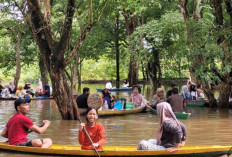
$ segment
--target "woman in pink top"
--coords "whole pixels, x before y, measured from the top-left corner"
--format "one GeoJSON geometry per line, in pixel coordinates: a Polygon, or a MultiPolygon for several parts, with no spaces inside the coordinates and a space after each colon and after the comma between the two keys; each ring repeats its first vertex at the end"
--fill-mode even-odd
{"type": "Polygon", "coordinates": [[[144,106],[150,107],[147,105],[147,102],[140,93],[139,91],[139,87],[136,85],[134,85],[132,89],[133,89],[133,92],[130,96],[128,101],[134,103],[135,105],[135,107],[136,109],[144,106]]]}

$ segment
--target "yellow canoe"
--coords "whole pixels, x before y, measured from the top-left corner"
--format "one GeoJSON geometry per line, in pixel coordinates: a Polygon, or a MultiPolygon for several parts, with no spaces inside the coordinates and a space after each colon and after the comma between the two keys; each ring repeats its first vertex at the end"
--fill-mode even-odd
{"type": "MultiPolygon", "coordinates": [[[[167,150],[155,150],[151,151],[139,150],[138,151],[136,146],[103,146],[103,151],[99,151],[100,156],[217,156],[226,154],[231,153],[231,150],[232,146],[185,146],[180,148],[180,150],[171,153],[166,151],[167,150]]],[[[0,149],[7,150],[11,151],[9,152],[15,151],[19,152],[32,153],[48,155],[68,155],[89,156],[96,156],[96,153],[92,150],[81,150],[81,146],[69,145],[52,145],[49,149],[41,148],[30,147],[20,146],[15,146],[9,145],[5,143],[0,142],[0,149]]]]}
{"type": "Polygon", "coordinates": [[[139,113],[145,110],[145,107],[142,107],[138,109],[126,110],[98,110],[98,115],[101,116],[114,116],[121,115],[130,114],[139,113]]]}

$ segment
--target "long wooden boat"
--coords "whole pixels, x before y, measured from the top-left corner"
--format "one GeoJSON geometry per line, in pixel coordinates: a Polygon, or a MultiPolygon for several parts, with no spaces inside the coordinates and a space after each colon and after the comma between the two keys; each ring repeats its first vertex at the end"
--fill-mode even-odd
{"type": "MultiPolygon", "coordinates": [[[[200,157],[207,156],[218,156],[226,154],[231,153],[231,150],[232,146],[217,146],[212,145],[210,146],[185,146],[181,147],[178,151],[172,152],[168,152],[165,150],[137,150],[137,146],[104,146],[102,151],[98,151],[101,157],[102,156],[160,156],[164,157],[164,156],[168,157],[181,156],[202,156],[200,157]]],[[[34,147],[16,146],[9,145],[6,143],[0,142],[0,149],[10,151],[11,153],[14,151],[27,153],[26,154],[32,153],[31,154],[55,155],[66,155],[87,156],[96,156],[96,154],[94,150],[81,150],[81,146],[71,145],[58,145],[54,144],[49,148],[38,148],[34,147]]]]}
{"type": "Polygon", "coordinates": [[[199,107],[204,106],[204,103],[208,101],[206,100],[186,100],[188,101],[184,101],[186,102],[186,106],[189,107],[199,107]]]}
{"type": "MultiPolygon", "coordinates": [[[[46,100],[53,99],[53,97],[40,98],[34,97],[30,99],[33,100],[46,100]]],[[[8,101],[8,100],[12,101],[18,99],[16,98],[2,98],[1,96],[0,101],[8,101]]]]}
{"type": "MultiPolygon", "coordinates": [[[[112,92],[121,91],[132,91],[132,88],[114,88],[110,89],[107,89],[112,92]]],[[[97,89],[96,88],[97,92],[101,92],[102,89],[97,89]]]]}
{"type": "MultiPolygon", "coordinates": [[[[188,113],[180,113],[174,112],[175,115],[177,119],[186,119],[192,114],[188,113]]],[[[157,115],[157,110],[153,109],[151,109],[151,112],[155,115],[157,115]]]]}
{"type": "Polygon", "coordinates": [[[143,112],[145,109],[145,107],[142,107],[138,109],[130,109],[116,110],[99,110],[98,113],[99,116],[116,116],[129,114],[133,114],[143,112]]]}

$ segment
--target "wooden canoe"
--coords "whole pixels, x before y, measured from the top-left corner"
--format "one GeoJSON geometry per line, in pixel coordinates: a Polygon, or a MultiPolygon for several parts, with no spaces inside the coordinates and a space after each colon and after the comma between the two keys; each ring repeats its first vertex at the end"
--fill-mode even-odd
{"type": "MultiPolygon", "coordinates": [[[[218,156],[223,155],[229,153],[231,153],[231,150],[232,146],[184,146],[180,148],[180,150],[173,152],[168,152],[165,150],[149,150],[151,151],[143,150],[137,150],[137,146],[104,146],[102,151],[98,151],[101,157],[102,156],[163,156],[167,156],[165,157],[174,156],[218,156]]],[[[36,154],[51,155],[66,155],[87,156],[96,156],[96,154],[94,150],[81,150],[81,146],[69,145],[55,145],[57,144],[52,145],[49,149],[45,148],[26,147],[24,146],[15,146],[9,145],[5,143],[0,142],[0,149],[10,151],[10,153],[13,151],[28,153],[36,154]]]]}
{"type": "MultiPolygon", "coordinates": [[[[49,100],[54,98],[52,97],[40,98],[34,97],[30,99],[33,100],[49,100]]],[[[16,98],[0,98],[0,101],[8,101],[8,100],[12,101],[18,99],[16,98]]]]}
{"type": "MultiPolygon", "coordinates": [[[[132,88],[114,88],[110,89],[107,89],[112,92],[121,91],[132,91],[132,88]]],[[[97,92],[101,92],[102,89],[97,89],[96,88],[97,92]]]]}
{"type": "Polygon", "coordinates": [[[203,106],[206,101],[207,103],[207,100],[187,100],[189,101],[184,101],[186,102],[186,106],[189,107],[199,107],[203,106]]]}
{"type": "MultiPolygon", "coordinates": [[[[180,113],[174,112],[175,115],[177,119],[186,119],[192,114],[188,113],[180,113]]],[[[157,115],[157,110],[153,109],[151,109],[151,112],[155,115],[157,115]]]]}
{"type": "Polygon", "coordinates": [[[143,112],[145,109],[145,107],[142,107],[138,109],[133,109],[129,110],[131,109],[117,110],[100,110],[98,111],[98,115],[102,117],[105,116],[116,116],[129,114],[133,114],[143,112]]]}

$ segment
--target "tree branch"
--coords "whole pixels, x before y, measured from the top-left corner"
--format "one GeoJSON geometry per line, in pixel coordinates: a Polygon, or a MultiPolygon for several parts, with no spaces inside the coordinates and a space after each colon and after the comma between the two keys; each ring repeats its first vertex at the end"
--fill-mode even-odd
{"type": "Polygon", "coordinates": [[[77,42],[69,56],[66,58],[64,64],[65,66],[69,64],[74,58],[77,54],[77,53],[80,49],[85,39],[90,31],[99,21],[103,11],[104,11],[105,8],[108,1],[109,0],[106,0],[104,3],[103,7],[100,12],[99,11],[98,17],[96,21],[93,21],[93,23],[88,24],[83,30],[81,33],[81,34],[77,42]]]}
{"type": "Polygon", "coordinates": [[[55,51],[60,57],[64,55],[65,51],[65,47],[67,46],[67,43],[69,39],[72,26],[73,16],[75,12],[75,0],[69,0],[68,3],[67,9],[67,13],[65,19],[64,25],[63,25],[61,37],[57,47],[57,50],[55,51]]]}

